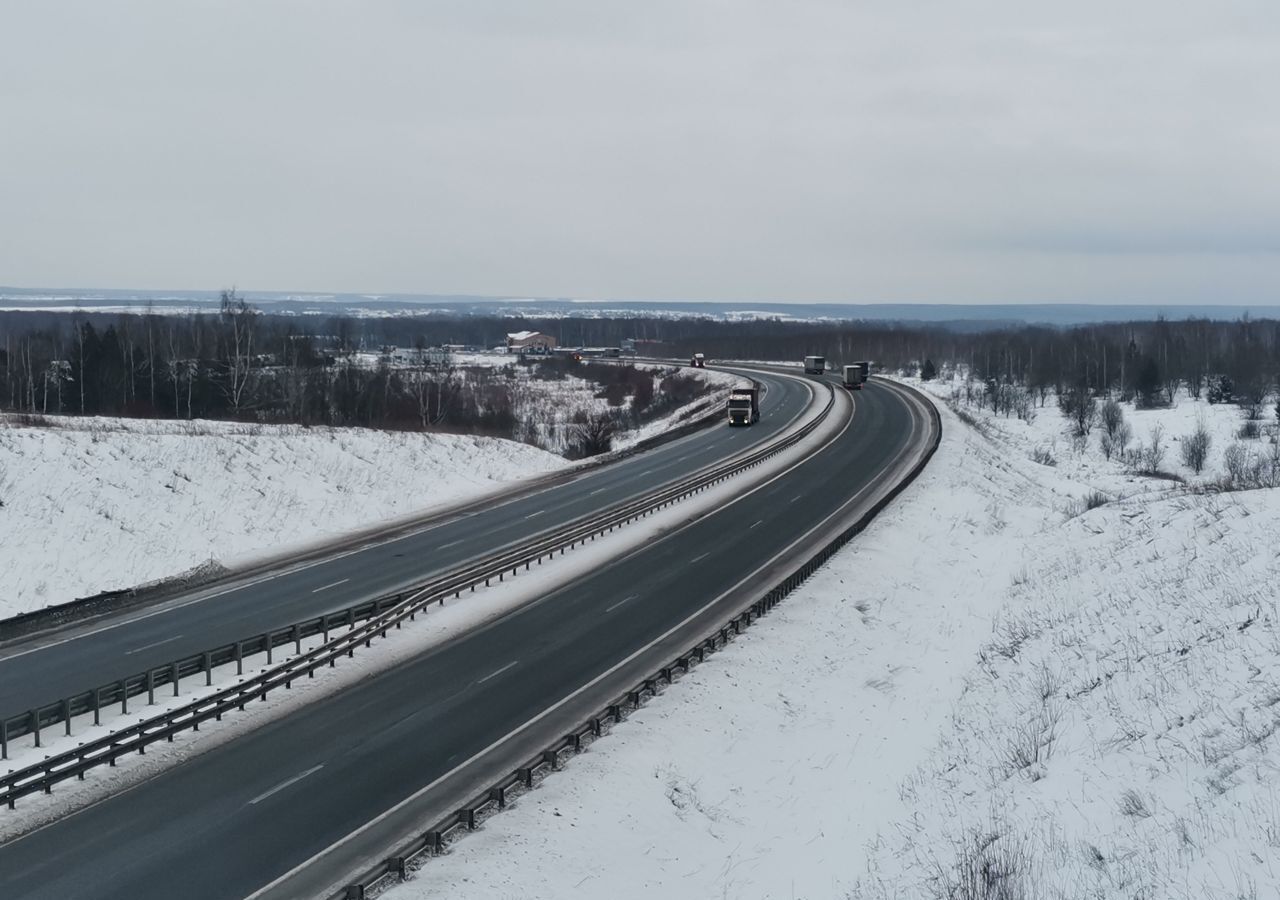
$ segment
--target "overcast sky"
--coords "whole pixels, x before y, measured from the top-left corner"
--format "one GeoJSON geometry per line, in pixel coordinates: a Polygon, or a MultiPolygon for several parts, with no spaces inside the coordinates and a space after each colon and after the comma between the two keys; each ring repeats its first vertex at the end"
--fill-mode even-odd
{"type": "Polygon", "coordinates": [[[936,0],[857,1],[541,0],[430,2],[0,0],[0,285],[26,286],[402,292],[652,299],[895,301],[1280,302],[1280,5],[1273,0],[936,0]]]}

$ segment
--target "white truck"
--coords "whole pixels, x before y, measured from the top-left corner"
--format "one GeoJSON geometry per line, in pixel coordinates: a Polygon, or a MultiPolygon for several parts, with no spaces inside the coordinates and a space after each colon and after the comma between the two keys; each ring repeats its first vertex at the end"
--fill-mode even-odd
{"type": "Polygon", "coordinates": [[[735,388],[731,390],[727,403],[727,418],[730,426],[741,425],[750,425],[759,421],[759,390],[757,386],[735,388]]]}
{"type": "Polygon", "coordinates": [[[804,370],[805,374],[815,374],[820,375],[824,373],[826,366],[825,356],[809,355],[804,358],[804,370]]]}
{"type": "Polygon", "coordinates": [[[861,390],[863,385],[867,380],[869,376],[870,362],[863,361],[843,366],[843,385],[850,390],[861,390]]]}

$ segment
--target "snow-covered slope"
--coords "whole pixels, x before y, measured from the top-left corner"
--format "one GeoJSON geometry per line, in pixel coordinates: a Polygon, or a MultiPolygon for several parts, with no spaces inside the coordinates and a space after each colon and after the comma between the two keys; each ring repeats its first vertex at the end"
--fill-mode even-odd
{"type": "Polygon", "coordinates": [[[1276,630],[1280,493],[1196,494],[1173,482],[1130,475],[1120,464],[1085,455],[1052,467],[1031,461],[1032,450],[1063,427],[1055,409],[1032,434],[984,420],[981,433],[944,408],[944,443],[923,476],[862,535],[764,621],[525,797],[388,895],[395,900],[441,896],[752,898],[992,898],[1271,897],[1280,893],[1280,791],[1274,787],[1280,755],[1280,642],[1276,630]],[[1079,501],[1101,486],[1113,500],[1089,511],[1079,501]]]}
{"type": "Polygon", "coordinates": [[[339,429],[98,418],[58,418],[54,428],[0,423],[0,565],[7,574],[0,589],[0,618],[103,591],[133,586],[204,565],[232,563],[297,544],[329,538],[496,489],[504,483],[566,466],[559,456],[516,442],[466,436],[339,429]]]}

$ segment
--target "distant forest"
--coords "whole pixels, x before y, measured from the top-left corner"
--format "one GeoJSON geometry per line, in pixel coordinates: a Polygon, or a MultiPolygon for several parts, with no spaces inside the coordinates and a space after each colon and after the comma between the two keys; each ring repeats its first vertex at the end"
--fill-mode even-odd
{"type": "Polygon", "coordinates": [[[192,315],[0,312],[0,406],[12,412],[220,419],[432,428],[450,419],[454,428],[483,427],[484,402],[443,415],[450,376],[440,354],[420,353],[410,365],[355,365],[350,352],[392,346],[422,350],[443,345],[498,346],[509,331],[532,330],[554,335],[562,346],[618,346],[626,339],[636,340],[641,354],[685,358],[699,351],[711,359],[799,360],[806,354],[824,354],[831,365],[871,359],[882,371],[944,373],[958,364],[985,386],[1015,385],[1043,404],[1049,392],[1115,397],[1152,405],[1167,401],[1180,388],[1211,400],[1261,405],[1276,390],[1280,364],[1280,322],[1269,320],[1210,321],[1201,319],[1103,324],[1070,328],[1022,327],[973,333],[913,324],[763,320],[732,322],[692,318],[580,318],[444,317],[330,318],[265,315],[231,294],[225,295],[221,313],[192,315]]]}

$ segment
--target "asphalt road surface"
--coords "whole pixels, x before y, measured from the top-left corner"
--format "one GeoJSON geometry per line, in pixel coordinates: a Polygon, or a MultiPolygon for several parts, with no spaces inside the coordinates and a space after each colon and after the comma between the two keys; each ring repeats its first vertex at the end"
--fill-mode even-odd
{"type": "Polygon", "coordinates": [[[165,771],[154,778],[0,847],[0,898],[244,898],[424,787],[672,628],[763,560],[776,555],[862,488],[877,483],[922,438],[918,418],[901,394],[873,383],[857,395],[852,424],[828,447],[754,493],[467,635],[283,716],[270,724],[165,771]]]}
{"type": "Polygon", "coordinates": [[[777,434],[805,410],[810,395],[806,387],[794,380],[759,372],[756,377],[765,384],[761,422],[750,428],[713,427],[587,473],[573,481],[479,511],[468,512],[427,529],[329,559],[258,578],[236,589],[195,592],[152,608],[86,624],[56,636],[34,639],[0,651],[0,718],[6,718],[172,661],[390,593],[484,554],[680,478],[777,434]]]}

